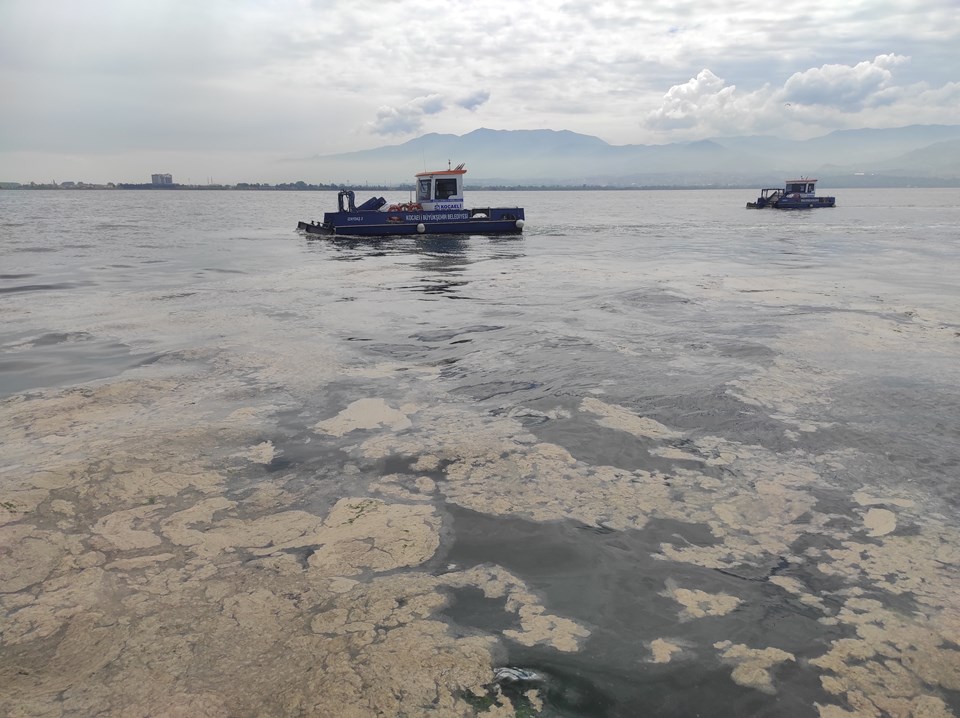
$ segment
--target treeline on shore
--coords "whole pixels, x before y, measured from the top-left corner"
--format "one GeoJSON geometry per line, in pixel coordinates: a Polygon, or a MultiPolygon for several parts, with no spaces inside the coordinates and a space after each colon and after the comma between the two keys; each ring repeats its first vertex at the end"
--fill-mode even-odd
{"type": "MultiPolygon", "coordinates": [[[[116,183],[98,184],[79,182],[21,184],[16,182],[0,182],[0,190],[150,190],[165,191],[182,190],[205,191],[335,191],[351,189],[357,192],[407,192],[416,190],[412,183],[351,185],[343,183],[311,183],[297,181],[274,184],[264,183],[210,184],[203,185],[187,184],[116,183]]],[[[755,189],[759,187],[782,186],[778,181],[762,181],[756,182],[686,184],[682,183],[618,184],[478,184],[471,187],[471,191],[560,191],[583,190],[690,190],[755,189]]],[[[960,178],[889,177],[880,175],[820,177],[820,189],[891,188],[945,188],[960,187],[960,178]]]]}

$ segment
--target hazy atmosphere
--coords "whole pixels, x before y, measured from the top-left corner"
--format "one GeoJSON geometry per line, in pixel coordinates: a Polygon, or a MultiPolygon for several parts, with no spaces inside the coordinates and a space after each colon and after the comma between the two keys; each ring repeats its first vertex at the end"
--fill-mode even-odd
{"type": "Polygon", "coordinates": [[[612,144],[659,144],[733,135],[768,134],[801,140],[841,129],[955,123],[960,99],[960,25],[956,0],[775,3],[678,1],[662,2],[348,2],[281,0],[274,2],[169,2],[6,0],[0,5],[0,79],[4,100],[0,121],[0,181],[144,182],[151,172],[171,172],[181,182],[324,180],[319,167],[308,177],[289,160],[398,144],[426,133],[467,133],[475,129],[562,129],[596,136],[612,144]]]}

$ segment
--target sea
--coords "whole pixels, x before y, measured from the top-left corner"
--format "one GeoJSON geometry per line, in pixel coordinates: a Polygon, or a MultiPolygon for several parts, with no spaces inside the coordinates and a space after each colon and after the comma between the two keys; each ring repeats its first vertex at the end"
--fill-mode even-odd
{"type": "Polygon", "coordinates": [[[831,189],[838,206],[808,211],[747,210],[757,190],[469,191],[468,206],[524,206],[527,220],[521,236],[307,237],[294,228],[335,208],[336,192],[207,191],[0,191],[0,714],[12,716],[678,716],[960,716],[960,195],[956,189],[831,189]]]}

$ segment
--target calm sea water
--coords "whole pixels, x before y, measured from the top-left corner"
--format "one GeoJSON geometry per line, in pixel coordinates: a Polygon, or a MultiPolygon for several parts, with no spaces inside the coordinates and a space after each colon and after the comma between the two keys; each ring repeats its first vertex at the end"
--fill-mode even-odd
{"type": "Polygon", "coordinates": [[[960,715],[960,491],[960,198],[955,190],[837,190],[837,208],[807,212],[747,211],[751,191],[471,192],[468,204],[524,206],[528,220],[521,237],[307,238],[292,228],[335,206],[335,193],[0,192],[0,505],[0,572],[7,625],[0,646],[0,676],[14,676],[3,707],[32,715],[156,715],[165,710],[222,715],[347,715],[481,715],[495,705],[519,715],[569,716],[920,715],[960,715]]]}

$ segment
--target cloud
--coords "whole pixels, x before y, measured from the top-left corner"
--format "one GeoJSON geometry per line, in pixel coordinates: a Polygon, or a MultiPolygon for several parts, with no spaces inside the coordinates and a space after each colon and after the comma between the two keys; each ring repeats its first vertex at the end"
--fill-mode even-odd
{"type": "Polygon", "coordinates": [[[378,109],[375,120],[367,124],[369,130],[375,134],[383,136],[412,134],[422,129],[424,116],[438,114],[446,108],[441,94],[432,94],[416,98],[398,107],[388,106],[382,106],[378,109]]]}
{"type": "Polygon", "coordinates": [[[647,126],[657,129],[671,129],[691,127],[697,123],[700,116],[705,112],[714,112],[731,97],[735,90],[735,86],[725,86],[724,81],[708,69],[703,69],[698,75],[684,84],[672,86],[664,96],[661,106],[647,116],[647,126]]]}
{"type": "Polygon", "coordinates": [[[423,114],[428,115],[438,114],[446,108],[442,97],[438,94],[433,94],[428,96],[417,99],[411,102],[420,108],[423,114]]]}
{"type": "Polygon", "coordinates": [[[894,70],[909,63],[910,57],[890,53],[850,65],[828,64],[793,73],[780,87],[769,83],[746,93],[705,68],[687,82],[672,86],[662,97],[658,106],[642,116],[641,126],[664,133],[676,133],[675,139],[691,139],[728,134],[742,135],[760,132],[773,132],[786,136],[811,136],[839,128],[863,126],[895,126],[917,122],[917,107],[925,107],[923,121],[953,123],[948,108],[956,91],[953,82],[933,91],[927,83],[897,84],[894,70]]]}
{"type": "Polygon", "coordinates": [[[890,86],[893,78],[892,68],[910,61],[908,57],[893,54],[879,55],[872,61],[864,61],[853,66],[830,64],[796,73],[787,80],[784,86],[784,97],[787,102],[811,105],[821,105],[850,110],[855,110],[871,103],[871,99],[890,86]]]}
{"type": "Polygon", "coordinates": [[[470,111],[474,111],[489,100],[490,96],[490,92],[485,90],[479,90],[456,101],[456,104],[461,107],[470,111]]]}

